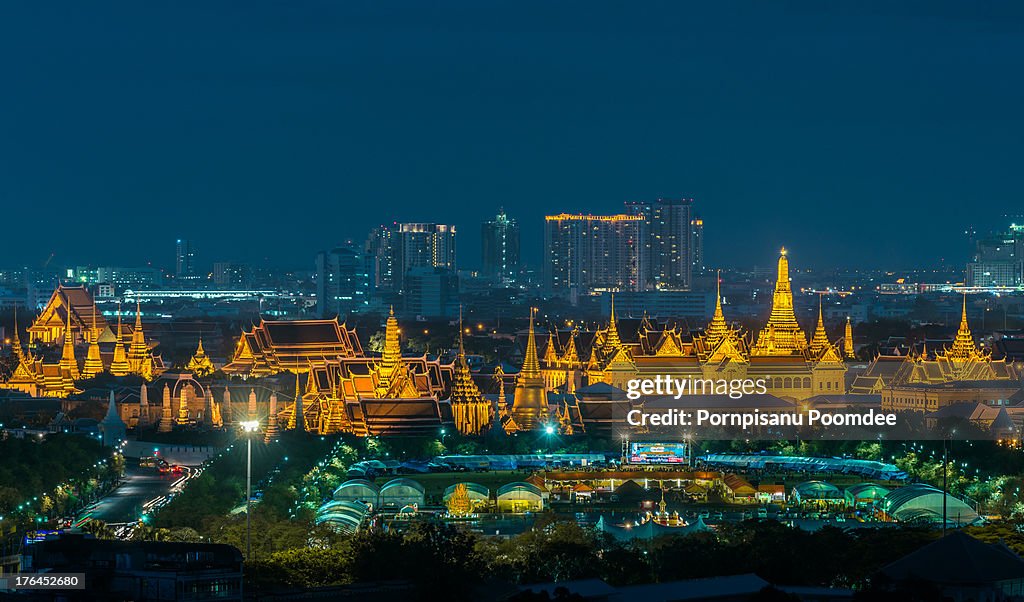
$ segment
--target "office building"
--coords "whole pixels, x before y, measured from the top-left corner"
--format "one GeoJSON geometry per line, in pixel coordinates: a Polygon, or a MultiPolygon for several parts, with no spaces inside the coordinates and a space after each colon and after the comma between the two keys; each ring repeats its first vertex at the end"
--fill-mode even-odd
{"type": "Polygon", "coordinates": [[[195,253],[191,241],[187,239],[177,239],[176,244],[176,253],[175,274],[176,280],[197,280],[199,277],[196,271],[195,260],[195,253]]]}
{"type": "Polygon", "coordinates": [[[322,251],[316,255],[316,277],[318,313],[321,317],[328,318],[337,316],[344,320],[348,315],[365,311],[369,306],[371,285],[370,262],[363,248],[349,242],[328,251],[322,251]]]}
{"type": "Polygon", "coordinates": [[[483,275],[506,285],[512,284],[517,280],[520,266],[520,229],[516,220],[509,218],[502,209],[495,218],[482,224],[482,257],[483,275]]]}
{"type": "Polygon", "coordinates": [[[967,265],[965,277],[968,286],[991,287],[1010,287],[1024,284],[1024,225],[1011,224],[1007,231],[980,238],[975,241],[975,251],[971,261],[967,265]]]}
{"type": "Polygon", "coordinates": [[[601,216],[564,213],[545,217],[545,237],[544,280],[546,289],[550,294],[570,297],[602,290],[642,290],[641,276],[643,269],[640,245],[644,216],[619,214],[621,215],[601,216]]]}
{"type": "Polygon", "coordinates": [[[390,226],[382,226],[372,231],[365,247],[373,268],[374,291],[400,293],[404,291],[408,272],[415,268],[442,268],[454,273],[456,269],[456,229],[454,225],[427,223],[395,223],[390,226]]]}
{"type": "Polygon", "coordinates": [[[705,267],[704,246],[704,236],[703,229],[704,225],[703,218],[696,216],[692,219],[691,226],[691,248],[693,272],[698,274],[704,271],[705,267]]]}
{"type": "Polygon", "coordinates": [[[635,201],[625,203],[629,214],[642,217],[640,228],[640,249],[642,270],[640,274],[641,288],[647,290],[690,290],[694,259],[692,249],[694,242],[694,221],[692,211],[693,199],[659,199],[655,201],[635,201]]]}
{"type": "Polygon", "coordinates": [[[227,261],[213,263],[213,283],[216,287],[237,289],[250,287],[252,283],[252,278],[251,271],[247,265],[240,263],[227,261]]]}

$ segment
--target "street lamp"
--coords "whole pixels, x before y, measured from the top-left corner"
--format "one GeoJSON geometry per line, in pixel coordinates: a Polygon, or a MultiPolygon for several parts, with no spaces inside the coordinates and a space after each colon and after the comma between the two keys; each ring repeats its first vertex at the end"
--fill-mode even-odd
{"type": "Polygon", "coordinates": [[[247,445],[246,496],[246,560],[251,559],[251,452],[252,434],[258,430],[259,426],[259,421],[251,420],[239,423],[246,435],[247,445]]]}

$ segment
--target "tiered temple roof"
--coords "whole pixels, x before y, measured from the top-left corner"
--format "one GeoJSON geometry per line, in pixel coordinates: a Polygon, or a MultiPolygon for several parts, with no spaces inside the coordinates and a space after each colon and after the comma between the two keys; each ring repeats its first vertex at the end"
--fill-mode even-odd
{"type": "Polygon", "coordinates": [[[96,316],[95,327],[92,320],[97,313],[94,299],[86,287],[58,285],[41,312],[28,329],[29,343],[63,343],[69,318],[75,342],[87,342],[89,338],[88,333],[97,333],[107,328],[107,324],[102,315],[96,316]]]}
{"type": "Polygon", "coordinates": [[[753,356],[791,356],[803,354],[807,346],[806,336],[796,320],[786,251],[783,247],[779,257],[777,278],[773,296],[772,310],[767,325],[758,336],[755,344],[750,351],[753,356]]]}
{"type": "Polygon", "coordinates": [[[354,358],[363,356],[363,351],[354,330],[349,330],[335,319],[324,320],[269,321],[263,320],[249,331],[243,331],[235,349],[232,361],[223,368],[226,374],[244,376],[266,376],[285,371],[298,372],[307,371],[310,364],[341,358],[354,358]]]}

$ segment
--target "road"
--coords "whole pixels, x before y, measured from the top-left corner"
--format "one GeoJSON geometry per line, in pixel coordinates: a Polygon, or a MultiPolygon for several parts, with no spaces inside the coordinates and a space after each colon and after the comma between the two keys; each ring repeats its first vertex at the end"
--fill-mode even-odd
{"type": "Polygon", "coordinates": [[[78,524],[88,519],[95,519],[110,524],[135,523],[143,513],[165,503],[170,494],[180,492],[189,478],[198,475],[196,470],[185,467],[184,472],[177,474],[159,474],[156,468],[147,467],[143,468],[139,467],[137,461],[130,460],[121,484],[110,493],[81,512],[78,517],[78,524]]]}

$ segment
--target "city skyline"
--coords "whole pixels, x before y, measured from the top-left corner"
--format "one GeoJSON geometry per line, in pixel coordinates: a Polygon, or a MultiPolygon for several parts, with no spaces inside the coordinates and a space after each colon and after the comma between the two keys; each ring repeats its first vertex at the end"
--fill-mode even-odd
{"type": "MultiPolygon", "coordinates": [[[[479,249],[479,225],[504,205],[520,221],[523,241],[540,240],[544,214],[558,212],[615,213],[626,201],[695,197],[708,224],[708,264],[736,266],[784,245],[807,250],[808,267],[937,265],[942,260],[959,264],[970,249],[964,230],[1001,228],[1001,214],[1018,205],[1022,85],[1005,75],[1019,71],[1024,53],[1017,31],[1024,21],[1016,5],[931,4],[927,15],[904,14],[881,3],[842,8],[800,4],[779,10],[752,3],[744,9],[672,6],[652,13],[547,6],[540,22],[501,7],[397,7],[317,6],[293,20],[282,6],[254,5],[241,12],[204,6],[170,12],[136,5],[88,11],[69,3],[61,20],[37,6],[9,8],[0,48],[20,60],[7,73],[13,94],[1,120],[0,193],[12,224],[28,224],[42,207],[56,217],[43,234],[29,227],[10,227],[8,262],[33,267],[53,259],[78,263],[79,247],[89,244],[92,264],[120,264],[126,248],[141,262],[166,263],[166,241],[154,233],[196,241],[201,255],[208,259],[309,266],[315,253],[390,221],[454,223],[463,249],[479,249]],[[289,241],[271,254],[244,244],[247,234],[269,227],[289,241]],[[72,219],[82,206],[102,208],[103,226],[92,234],[72,219]],[[76,24],[89,18],[108,32],[100,39],[76,24]],[[38,31],[47,31],[49,44],[38,48],[38,31]],[[742,231],[745,245],[729,241],[742,231]]],[[[538,265],[541,245],[523,244],[523,261],[538,265]]]]}

